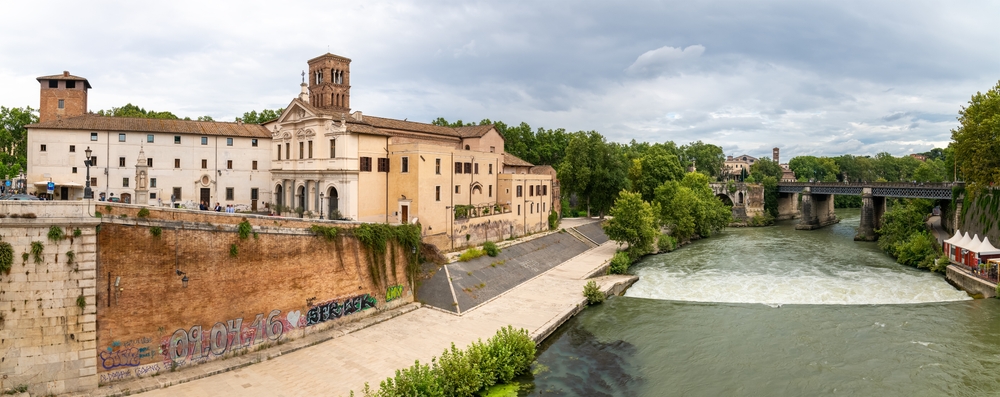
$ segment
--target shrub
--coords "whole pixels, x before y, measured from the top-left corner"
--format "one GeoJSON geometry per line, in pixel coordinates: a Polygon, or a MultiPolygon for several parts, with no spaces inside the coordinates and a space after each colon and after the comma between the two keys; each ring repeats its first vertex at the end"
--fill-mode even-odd
{"type": "Polygon", "coordinates": [[[558,213],[554,211],[550,211],[548,218],[549,229],[551,230],[555,230],[558,226],[559,222],[559,215],[558,213]]]}
{"type": "Polygon", "coordinates": [[[54,226],[50,226],[47,236],[50,241],[57,242],[65,237],[64,231],[61,227],[52,225],[54,226]]]}
{"type": "Polygon", "coordinates": [[[231,244],[229,250],[230,257],[237,257],[238,253],[238,248],[236,244],[231,244]]]}
{"type": "Polygon", "coordinates": [[[660,235],[657,243],[659,252],[670,252],[676,249],[676,242],[673,237],[668,235],[664,233],[660,235]]]}
{"type": "Polygon", "coordinates": [[[491,257],[495,257],[499,255],[500,250],[494,242],[488,241],[483,244],[483,250],[487,255],[491,257]]]}
{"type": "Polygon", "coordinates": [[[769,226],[774,224],[774,217],[769,214],[765,212],[765,213],[758,215],[751,218],[748,223],[749,226],[756,227],[769,226]]]}
{"type": "Polygon", "coordinates": [[[103,216],[102,212],[96,210],[94,216],[98,218],[102,218],[103,216]]]}
{"type": "Polygon", "coordinates": [[[584,286],[583,293],[584,297],[587,299],[588,305],[593,305],[602,303],[605,299],[605,295],[599,288],[595,281],[591,280],[584,286]]]}
{"type": "Polygon", "coordinates": [[[77,306],[81,308],[81,309],[85,309],[86,305],[86,300],[84,296],[83,295],[79,295],[76,301],[77,306]]]}
{"type": "Polygon", "coordinates": [[[0,242],[0,271],[9,274],[11,270],[13,262],[13,258],[14,251],[12,245],[6,242],[0,242]]]}
{"type": "Polygon", "coordinates": [[[34,240],[31,244],[31,249],[30,249],[34,263],[39,264],[37,263],[42,263],[44,247],[43,243],[34,240]]]}
{"type": "Polygon", "coordinates": [[[81,229],[77,228],[76,227],[73,231],[73,236],[75,237],[79,237],[83,234],[82,233],[81,229]]]}
{"type": "Polygon", "coordinates": [[[149,216],[150,212],[147,208],[143,208],[139,210],[137,216],[140,218],[145,218],[149,216]]]}
{"type": "Polygon", "coordinates": [[[316,225],[310,225],[310,231],[317,236],[325,237],[328,241],[332,241],[337,235],[339,231],[337,227],[331,227],[316,225]]]}
{"type": "Polygon", "coordinates": [[[162,233],[162,231],[161,227],[156,226],[152,226],[149,230],[151,235],[156,238],[160,237],[162,233]]]}
{"type": "Polygon", "coordinates": [[[483,250],[473,247],[467,250],[460,255],[458,260],[463,262],[478,258],[486,254],[483,250]]]}
{"type": "Polygon", "coordinates": [[[627,271],[631,262],[628,252],[620,251],[615,254],[610,263],[609,270],[611,274],[625,274],[627,271]]]}
{"type": "Polygon", "coordinates": [[[252,225],[244,217],[238,225],[238,232],[240,240],[245,240],[249,238],[253,231],[252,225]]]}

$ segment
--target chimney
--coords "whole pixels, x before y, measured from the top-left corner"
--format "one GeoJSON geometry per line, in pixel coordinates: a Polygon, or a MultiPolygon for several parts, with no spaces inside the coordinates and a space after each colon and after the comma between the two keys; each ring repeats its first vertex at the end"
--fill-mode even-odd
{"type": "Polygon", "coordinates": [[[70,73],[67,71],[63,71],[63,76],[66,77],[70,76],[70,73]]]}

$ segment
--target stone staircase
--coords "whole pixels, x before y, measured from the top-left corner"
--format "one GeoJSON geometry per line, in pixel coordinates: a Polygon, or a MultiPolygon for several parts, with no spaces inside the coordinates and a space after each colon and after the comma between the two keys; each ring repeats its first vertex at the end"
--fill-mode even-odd
{"type": "Polygon", "coordinates": [[[587,237],[574,228],[569,228],[565,229],[567,233],[588,245],[590,248],[594,248],[600,245],[593,240],[587,237]]]}

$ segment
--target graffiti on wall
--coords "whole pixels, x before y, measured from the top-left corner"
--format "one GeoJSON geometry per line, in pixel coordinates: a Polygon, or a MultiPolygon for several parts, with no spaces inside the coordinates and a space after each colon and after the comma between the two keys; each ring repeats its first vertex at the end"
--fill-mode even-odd
{"type": "Polygon", "coordinates": [[[403,292],[403,286],[401,285],[390,286],[387,290],[385,301],[388,302],[397,299],[401,297],[403,292]]]}
{"type": "Polygon", "coordinates": [[[289,327],[280,316],[281,310],[273,310],[265,317],[263,313],[257,315],[251,324],[244,326],[243,318],[232,319],[225,322],[217,322],[211,328],[207,330],[200,325],[195,325],[188,329],[178,329],[169,337],[162,342],[164,363],[173,366],[177,366],[204,361],[219,356],[234,352],[268,341],[277,341],[283,334],[285,329],[289,327]]]}
{"type": "Polygon", "coordinates": [[[340,300],[333,300],[311,307],[307,313],[307,326],[313,325],[332,320],[358,312],[373,308],[377,305],[377,300],[368,294],[366,294],[340,300]]]}

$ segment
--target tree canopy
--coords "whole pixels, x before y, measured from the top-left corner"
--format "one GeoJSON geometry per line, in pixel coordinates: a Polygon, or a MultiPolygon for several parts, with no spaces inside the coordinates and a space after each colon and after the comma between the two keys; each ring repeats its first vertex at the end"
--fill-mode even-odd
{"type": "Polygon", "coordinates": [[[657,231],[654,212],[650,204],[642,199],[640,194],[624,190],[619,192],[618,196],[610,210],[611,219],[606,222],[603,227],[605,232],[611,240],[618,242],[619,246],[626,243],[629,245],[629,250],[632,258],[637,258],[641,255],[651,251],[653,242],[657,235],[657,231]]]}
{"type": "Polygon", "coordinates": [[[38,122],[38,118],[34,109],[29,106],[21,108],[9,108],[0,106],[0,179],[11,179],[27,169],[27,134],[26,125],[38,122]]]}
{"type": "Polygon", "coordinates": [[[97,112],[98,115],[114,117],[150,118],[153,119],[179,119],[175,114],[165,111],[160,112],[152,110],[147,110],[138,106],[128,103],[126,105],[105,110],[101,110],[97,112]]]}
{"type": "Polygon", "coordinates": [[[996,86],[984,93],[978,92],[972,96],[968,104],[960,109],[958,120],[961,126],[951,131],[957,164],[971,189],[975,189],[1000,184],[1000,135],[1000,81],[996,86]]]}
{"type": "Polygon", "coordinates": [[[264,109],[259,112],[253,110],[244,113],[242,117],[237,117],[235,121],[241,121],[248,124],[261,124],[278,118],[284,110],[284,108],[280,108],[275,110],[269,109],[264,109]]]}

